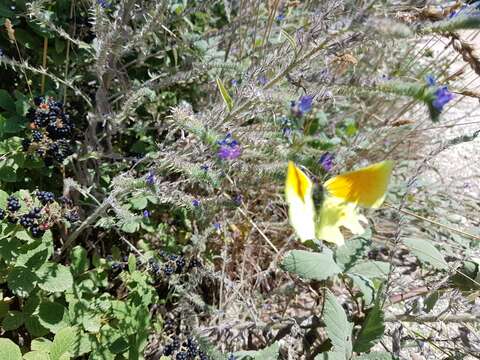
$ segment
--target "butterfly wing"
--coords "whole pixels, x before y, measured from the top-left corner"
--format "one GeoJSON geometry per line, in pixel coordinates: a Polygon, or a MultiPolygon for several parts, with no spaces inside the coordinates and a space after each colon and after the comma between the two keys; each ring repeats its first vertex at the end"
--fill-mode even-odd
{"type": "Polygon", "coordinates": [[[289,207],[289,220],[297,235],[301,241],[304,241],[315,238],[315,221],[314,223],[315,213],[312,196],[313,188],[313,183],[304,172],[297,167],[293,162],[289,162],[286,180],[285,189],[286,200],[289,207]]]}
{"type": "Polygon", "coordinates": [[[393,161],[386,160],[354,171],[341,174],[332,178],[325,182],[324,187],[330,195],[343,200],[343,201],[356,204],[368,208],[377,208],[381,206],[385,198],[390,178],[391,172],[393,168],[393,161]]]}

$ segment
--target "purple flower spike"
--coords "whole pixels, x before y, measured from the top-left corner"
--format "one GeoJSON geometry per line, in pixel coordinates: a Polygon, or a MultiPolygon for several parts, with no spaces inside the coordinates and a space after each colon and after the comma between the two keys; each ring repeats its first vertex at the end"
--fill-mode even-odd
{"type": "Polygon", "coordinates": [[[233,160],[238,158],[241,154],[241,147],[237,140],[232,139],[232,134],[228,133],[225,138],[217,142],[220,146],[217,154],[221,160],[233,160]]]}
{"type": "Polygon", "coordinates": [[[150,185],[151,186],[155,184],[155,175],[153,171],[149,171],[145,179],[146,184],[150,185]]]}
{"type": "Polygon", "coordinates": [[[436,111],[441,112],[442,112],[443,108],[447,103],[453,99],[454,95],[450,92],[449,92],[447,87],[445,86],[437,89],[435,93],[435,100],[433,100],[432,105],[435,109],[436,111]]]}
{"type": "Polygon", "coordinates": [[[303,114],[308,112],[311,111],[312,107],[312,104],[314,96],[305,95],[300,98],[298,107],[303,116],[303,114]]]}
{"type": "Polygon", "coordinates": [[[201,203],[200,200],[196,199],[195,198],[192,202],[192,205],[195,207],[200,207],[201,203]]]}
{"type": "Polygon", "coordinates": [[[149,218],[151,214],[149,210],[144,210],[143,213],[143,217],[145,218],[149,218]]]}
{"type": "Polygon", "coordinates": [[[334,165],[333,159],[334,157],[334,155],[329,152],[325,152],[327,153],[322,154],[319,160],[320,165],[321,165],[326,172],[330,172],[332,169],[334,165]]]}
{"type": "Polygon", "coordinates": [[[428,74],[425,78],[425,80],[428,86],[435,86],[436,84],[436,80],[434,76],[430,74],[428,74]]]}

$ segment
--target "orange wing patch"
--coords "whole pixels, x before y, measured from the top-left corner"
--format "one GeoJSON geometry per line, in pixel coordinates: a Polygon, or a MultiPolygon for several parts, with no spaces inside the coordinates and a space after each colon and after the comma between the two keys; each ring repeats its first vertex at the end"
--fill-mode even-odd
{"type": "Polygon", "coordinates": [[[377,208],[381,206],[385,198],[390,178],[391,172],[393,168],[393,161],[388,160],[378,163],[353,171],[342,174],[332,178],[325,182],[324,187],[330,195],[348,202],[354,203],[364,207],[373,208],[377,208]]]}

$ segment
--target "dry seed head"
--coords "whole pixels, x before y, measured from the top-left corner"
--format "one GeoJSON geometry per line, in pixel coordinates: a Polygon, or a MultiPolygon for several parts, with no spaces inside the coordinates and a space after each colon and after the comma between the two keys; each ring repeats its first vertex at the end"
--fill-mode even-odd
{"type": "Polygon", "coordinates": [[[4,23],[9,39],[11,43],[14,43],[16,39],[15,38],[15,31],[11,22],[8,18],[6,18],[4,23]]]}

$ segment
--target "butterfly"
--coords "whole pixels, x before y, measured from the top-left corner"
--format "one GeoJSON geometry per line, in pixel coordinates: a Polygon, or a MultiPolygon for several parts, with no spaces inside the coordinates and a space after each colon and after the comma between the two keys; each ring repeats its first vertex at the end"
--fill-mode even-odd
{"type": "Polygon", "coordinates": [[[285,194],[289,209],[289,222],[302,242],[315,239],[327,241],[340,246],[344,244],[344,237],[339,228],[345,227],[355,234],[361,234],[364,230],[361,222],[368,223],[367,219],[362,215],[358,213],[357,206],[369,208],[380,208],[385,198],[393,166],[393,161],[387,160],[363,168],[338,175],[329,179],[321,186],[316,185],[303,171],[292,162],[288,162],[288,167],[285,188],[285,194]]]}

